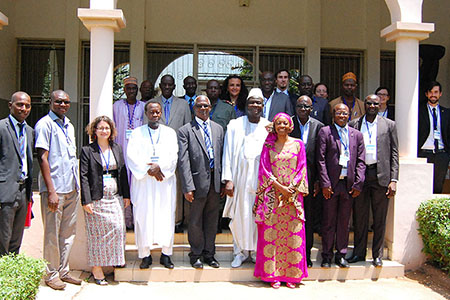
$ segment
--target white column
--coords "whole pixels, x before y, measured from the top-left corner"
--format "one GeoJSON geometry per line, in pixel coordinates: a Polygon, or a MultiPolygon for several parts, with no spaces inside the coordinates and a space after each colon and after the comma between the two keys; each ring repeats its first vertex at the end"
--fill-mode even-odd
{"type": "Polygon", "coordinates": [[[9,25],[8,24],[8,19],[4,14],[0,12],[0,30],[2,30],[3,26],[9,25]]]}
{"type": "Polygon", "coordinates": [[[321,40],[321,1],[311,0],[306,1],[306,8],[303,14],[304,17],[303,28],[305,28],[306,38],[305,61],[305,67],[302,73],[310,75],[313,79],[314,83],[320,82],[320,72],[321,40]]]}
{"type": "Polygon", "coordinates": [[[136,77],[139,83],[146,79],[144,74],[146,74],[146,70],[144,70],[145,64],[146,55],[145,46],[145,5],[146,0],[132,0],[132,12],[133,18],[129,21],[131,22],[130,27],[134,29],[130,33],[130,75],[136,77]]]}
{"type": "Polygon", "coordinates": [[[106,115],[112,118],[113,80],[113,62],[114,40],[114,33],[125,27],[125,20],[122,10],[115,9],[117,0],[90,0],[90,9],[78,8],[78,16],[91,33],[90,52],[90,120],[100,115],[106,115]]]}

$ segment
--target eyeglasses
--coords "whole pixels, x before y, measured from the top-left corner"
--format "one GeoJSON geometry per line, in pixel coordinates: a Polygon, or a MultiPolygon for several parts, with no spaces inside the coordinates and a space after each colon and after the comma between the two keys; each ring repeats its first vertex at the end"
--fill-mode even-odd
{"type": "Polygon", "coordinates": [[[100,131],[110,131],[111,130],[110,127],[97,127],[96,129],[100,131]]]}
{"type": "Polygon", "coordinates": [[[63,104],[68,105],[70,105],[71,102],[66,100],[54,100],[54,103],[59,105],[63,104]]]}
{"type": "Polygon", "coordinates": [[[372,106],[379,106],[379,103],[371,102],[367,101],[366,104],[366,105],[370,106],[374,105],[372,106]]]}
{"type": "Polygon", "coordinates": [[[308,109],[312,108],[312,105],[299,104],[295,106],[297,107],[295,108],[304,109],[308,109]]]}
{"type": "Polygon", "coordinates": [[[376,95],[380,97],[382,96],[387,97],[385,96],[389,96],[389,94],[385,93],[377,93],[376,95]]]}
{"type": "Polygon", "coordinates": [[[350,114],[347,112],[335,112],[335,115],[338,116],[347,116],[350,114]]]}

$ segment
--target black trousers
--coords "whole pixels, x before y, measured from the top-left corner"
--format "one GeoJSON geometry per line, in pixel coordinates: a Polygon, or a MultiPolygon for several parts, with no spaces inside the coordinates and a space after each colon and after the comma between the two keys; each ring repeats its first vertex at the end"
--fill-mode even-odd
{"type": "Polygon", "coordinates": [[[220,195],[214,190],[214,180],[212,176],[210,183],[210,188],[206,197],[196,197],[194,192],[194,199],[192,203],[190,203],[190,209],[188,229],[188,239],[191,247],[191,251],[189,254],[191,263],[196,261],[199,257],[208,258],[214,257],[215,251],[215,239],[217,231],[218,216],[220,204],[219,205],[220,195]]]}
{"type": "Polygon", "coordinates": [[[13,202],[0,204],[0,256],[9,253],[18,253],[21,245],[25,223],[27,212],[27,207],[28,205],[26,197],[26,191],[25,184],[21,184],[16,194],[16,198],[13,202]]]}
{"type": "Polygon", "coordinates": [[[387,187],[379,186],[377,176],[377,171],[376,167],[371,169],[366,169],[365,181],[361,195],[355,199],[353,206],[354,244],[355,242],[353,254],[361,257],[365,257],[367,248],[370,208],[372,209],[373,221],[373,235],[372,254],[373,258],[382,258],[386,225],[386,218],[388,209],[389,199],[386,197],[387,187]]]}
{"type": "Polygon", "coordinates": [[[442,193],[445,176],[447,172],[448,168],[449,160],[449,153],[445,152],[434,153],[430,152],[419,151],[419,157],[427,158],[427,163],[434,163],[433,178],[433,193],[437,194],[442,193]]]}

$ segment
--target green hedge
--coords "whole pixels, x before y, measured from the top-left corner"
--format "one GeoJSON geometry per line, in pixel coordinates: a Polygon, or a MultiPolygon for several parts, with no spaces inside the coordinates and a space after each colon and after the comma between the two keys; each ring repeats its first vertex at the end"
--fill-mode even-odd
{"type": "Polygon", "coordinates": [[[450,198],[441,198],[439,199],[434,199],[421,203],[421,204],[417,212],[417,218],[419,225],[419,233],[421,234],[424,245],[423,252],[430,256],[432,261],[436,263],[444,270],[450,274],[450,198]]]}
{"type": "Polygon", "coordinates": [[[46,264],[45,260],[28,257],[22,254],[16,255],[14,253],[0,257],[0,299],[5,300],[16,300],[35,299],[39,286],[42,277],[45,273],[46,264]]]}

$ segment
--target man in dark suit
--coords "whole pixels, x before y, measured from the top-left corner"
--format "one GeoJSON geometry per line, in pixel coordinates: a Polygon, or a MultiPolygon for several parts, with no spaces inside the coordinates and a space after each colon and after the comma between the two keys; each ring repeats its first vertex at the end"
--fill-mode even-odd
{"type": "Polygon", "coordinates": [[[194,106],[195,119],[179,129],[178,134],[179,153],[178,158],[178,163],[183,194],[185,198],[190,204],[190,213],[188,229],[188,238],[191,248],[189,255],[191,265],[198,270],[204,267],[201,259],[211,267],[218,268],[219,264],[214,257],[215,251],[215,238],[217,229],[221,183],[221,162],[224,136],[222,127],[218,124],[209,120],[211,105],[209,99],[205,96],[199,96],[195,99],[194,106]]]}
{"type": "Polygon", "coordinates": [[[353,198],[358,197],[363,187],[365,171],[365,154],[364,141],[362,133],[348,126],[349,108],[344,104],[338,104],[333,108],[334,124],[329,126],[324,127],[320,130],[318,135],[317,154],[319,177],[323,195],[325,199],[323,205],[322,240],[322,256],[323,260],[321,266],[328,269],[331,265],[331,260],[333,256],[333,246],[335,241],[335,246],[337,251],[335,255],[335,263],[340,267],[345,268],[349,267],[348,262],[344,259],[347,252],[349,219],[351,213],[353,198]]]}
{"type": "Polygon", "coordinates": [[[24,92],[16,92],[12,96],[8,104],[10,111],[10,115],[0,121],[0,218],[0,256],[10,253],[19,253],[23,234],[28,205],[31,198],[33,147],[34,133],[32,128],[26,124],[25,120],[31,112],[31,100],[29,95],[24,92]]]}
{"type": "Polygon", "coordinates": [[[288,96],[282,93],[275,93],[274,89],[275,85],[275,78],[272,72],[267,71],[263,72],[260,78],[260,87],[262,91],[264,98],[264,103],[263,116],[271,122],[273,118],[278,112],[283,112],[291,116],[294,114],[290,101],[288,96]]]}
{"type": "Polygon", "coordinates": [[[275,79],[276,87],[275,92],[278,93],[283,93],[287,95],[289,97],[292,108],[292,111],[295,112],[296,110],[295,108],[297,103],[298,95],[294,94],[289,91],[289,84],[291,77],[290,73],[288,69],[279,69],[275,74],[275,79]]]}
{"type": "Polygon", "coordinates": [[[324,124],[327,125],[331,124],[330,117],[329,107],[328,102],[326,99],[314,96],[313,92],[314,86],[312,78],[308,75],[302,75],[299,79],[299,87],[300,95],[306,95],[312,99],[313,107],[311,113],[311,117],[315,118],[324,124]]]}
{"type": "Polygon", "coordinates": [[[313,245],[314,229],[313,231],[315,217],[319,214],[315,213],[317,208],[320,208],[314,203],[317,201],[316,196],[319,190],[319,186],[317,173],[316,146],[317,138],[319,130],[325,125],[319,121],[310,117],[310,115],[312,108],[312,100],[307,96],[302,96],[298,98],[296,108],[296,116],[293,117],[294,128],[290,135],[300,139],[304,142],[306,150],[307,166],[307,171],[309,187],[309,192],[308,196],[304,197],[304,204],[306,224],[306,248],[307,266],[312,268],[311,251],[313,245]]]}
{"type": "Polygon", "coordinates": [[[439,100],[442,95],[442,89],[439,82],[433,81],[430,84],[425,94],[428,100],[427,103],[419,105],[418,152],[418,156],[427,158],[427,163],[434,163],[433,193],[442,193],[443,186],[449,163],[450,112],[447,108],[440,106],[439,100]]]}
{"type": "Polygon", "coordinates": [[[183,83],[183,87],[185,90],[185,94],[183,97],[187,102],[189,105],[191,111],[193,114],[193,109],[194,101],[197,96],[196,92],[197,90],[197,81],[194,77],[190,76],[188,76],[184,78],[183,83]]]}
{"type": "Polygon", "coordinates": [[[382,267],[383,245],[385,232],[386,218],[388,209],[389,199],[395,196],[396,186],[398,179],[399,165],[398,140],[395,122],[386,118],[378,116],[378,113],[381,102],[380,98],[376,95],[371,94],[365,98],[365,116],[351,121],[348,125],[362,132],[364,139],[366,154],[365,159],[366,167],[365,180],[362,195],[355,199],[353,207],[354,245],[353,256],[347,261],[350,263],[361,261],[365,261],[366,254],[369,217],[370,206],[372,208],[373,222],[373,230],[374,234],[372,248],[373,265],[376,267],[382,267]]]}

